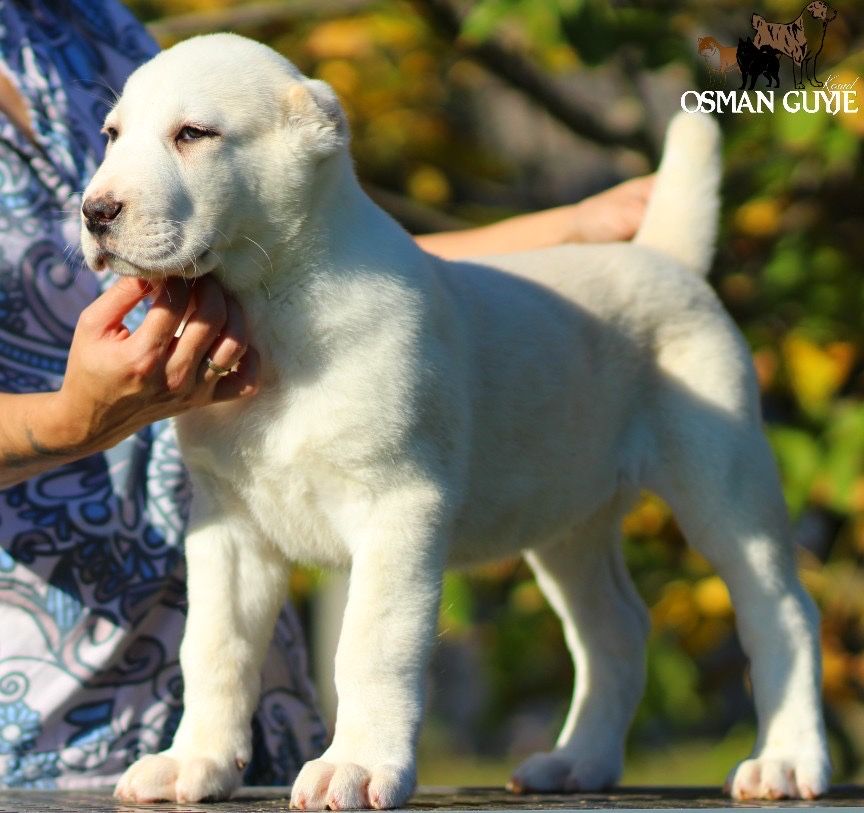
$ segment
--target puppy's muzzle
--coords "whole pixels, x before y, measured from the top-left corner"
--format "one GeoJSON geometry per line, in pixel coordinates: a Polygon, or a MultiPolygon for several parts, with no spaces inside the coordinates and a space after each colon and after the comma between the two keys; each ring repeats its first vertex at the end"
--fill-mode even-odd
{"type": "Polygon", "coordinates": [[[123,203],[110,195],[86,199],[83,204],[82,209],[86,227],[90,233],[98,236],[104,234],[119,215],[123,207],[123,203]]]}

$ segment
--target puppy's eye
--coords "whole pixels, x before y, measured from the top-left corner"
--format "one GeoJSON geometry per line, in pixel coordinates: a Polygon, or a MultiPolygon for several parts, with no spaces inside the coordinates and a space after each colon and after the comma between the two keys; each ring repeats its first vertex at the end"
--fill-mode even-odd
{"type": "Polygon", "coordinates": [[[107,137],[108,143],[112,143],[118,139],[119,133],[116,127],[108,126],[103,129],[102,132],[107,137]]]}
{"type": "Polygon", "coordinates": [[[191,125],[186,125],[179,130],[175,138],[175,142],[189,142],[214,137],[218,135],[217,131],[191,125]]]}

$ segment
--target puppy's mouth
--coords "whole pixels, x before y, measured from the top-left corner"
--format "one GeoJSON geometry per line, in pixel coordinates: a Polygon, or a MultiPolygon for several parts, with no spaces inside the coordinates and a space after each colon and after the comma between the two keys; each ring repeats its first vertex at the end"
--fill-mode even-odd
{"type": "Polygon", "coordinates": [[[191,261],[183,265],[172,264],[140,265],[126,258],[119,253],[101,249],[96,256],[93,265],[95,271],[101,271],[109,269],[121,276],[131,276],[149,280],[163,280],[169,277],[181,277],[187,279],[192,279],[206,275],[215,269],[218,264],[218,256],[208,248],[191,261]]]}

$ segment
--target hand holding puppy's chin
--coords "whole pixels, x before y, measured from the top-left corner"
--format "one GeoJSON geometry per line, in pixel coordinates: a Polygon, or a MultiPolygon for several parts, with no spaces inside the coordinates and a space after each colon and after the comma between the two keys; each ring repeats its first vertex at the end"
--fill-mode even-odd
{"type": "Polygon", "coordinates": [[[107,449],[150,423],[199,407],[254,394],[258,386],[258,353],[248,346],[245,320],[239,307],[212,278],[192,287],[183,279],[142,280],[140,275],[127,275],[82,311],[72,340],[64,380],[39,422],[44,431],[33,433],[47,454],[81,456],[107,449]],[[152,299],[152,306],[139,327],[131,333],[122,320],[145,298],[152,299]]]}

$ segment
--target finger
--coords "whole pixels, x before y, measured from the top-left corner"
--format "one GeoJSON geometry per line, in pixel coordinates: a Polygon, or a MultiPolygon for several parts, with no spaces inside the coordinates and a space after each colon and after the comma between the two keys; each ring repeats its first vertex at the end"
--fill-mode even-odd
{"type": "Polygon", "coordinates": [[[253,347],[249,347],[240,361],[236,371],[218,380],[213,393],[213,402],[220,402],[253,395],[258,391],[260,384],[260,357],[258,353],[253,347]]]}
{"type": "Polygon", "coordinates": [[[81,329],[94,333],[104,334],[121,328],[124,317],[153,290],[150,282],[134,277],[122,277],[82,311],[79,323],[81,329]]]}
{"type": "Polygon", "coordinates": [[[204,278],[196,281],[193,291],[192,309],[181,335],[177,339],[169,365],[184,369],[195,378],[203,360],[220,334],[225,328],[229,312],[229,308],[224,292],[214,279],[204,278]]]}
{"type": "Polygon", "coordinates": [[[248,341],[246,321],[239,304],[232,297],[226,297],[226,319],[221,332],[210,347],[205,357],[210,363],[205,363],[202,370],[203,380],[212,383],[224,376],[219,374],[225,370],[232,370],[239,363],[247,349],[248,341]]]}
{"type": "Polygon", "coordinates": [[[151,307],[142,323],[132,336],[138,350],[164,349],[170,346],[187,310],[191,294],[186,281],[179,278],[173,277],[166,280],[159,291],[151,307]]]}
{"type": "Polygon", "coordinates": [[[653,190],[656,178],[656,173],[651,175],[643,176],[631,179],[621,184],[619,188],[641,199],[647,199],[653,190]]]}

